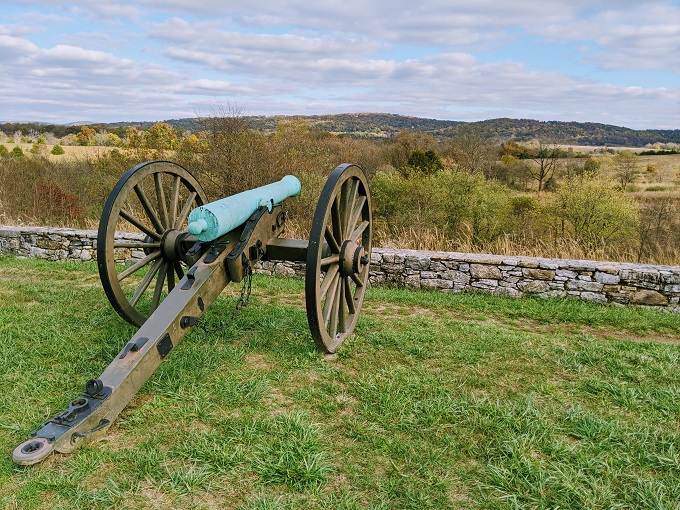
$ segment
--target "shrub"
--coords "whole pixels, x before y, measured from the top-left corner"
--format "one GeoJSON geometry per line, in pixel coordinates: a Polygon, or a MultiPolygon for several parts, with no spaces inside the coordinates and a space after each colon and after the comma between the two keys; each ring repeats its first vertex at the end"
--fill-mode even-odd
{"type": "Polygon", "coordinates": [[[594,249],[621,241],[628,241],[636,236],[636,229],[638,217],[638,209],[635,203],[631,201],[624,191],[611,188],[610,183],[602,179],[584,176],[567,180],[554,196],[550,209],[562,237],[570,237],[585,249],[594,249]]]}
{"type": "Polygon", "coordinates": [[[14,157],[22,157],[25,155],[24,154],[20,146],[16,145],[10,152],[10,155],[14,157]]]}
{"type": "Polygon", "coordinates": [[[1,144],[0,145],[0,156],[6,156],[10,153],[9,152],[5,146],[1,144]]]}
{"type": "Polygon", "coordinates": [[[432,150],[423,151],[419,149],[417,149],[410,154],[407,162],[408,166],[418,170],[425,174],[432,174],[443,168],[442,162],[437,154],[432,150]]]}
{"type": "Polygon", "coordinates": [[[57,144],[58,145],[54,145],[51,151],[51,154],[56,155],[61,155],[65,154],[65,151],[62,146],[57,144]]]}
{"type": "Polygon", "coordinates": [[[514,219],[512,213],[513,209],[509,189],[502,185],[491,181],[487,181],[481,176],[458,171],[442,171],[431,175],[412,176],[409,180],[395,172],[378,172],[371,184],[371,189],[376,217],[384,218],[391,233],[395,234],[408,226],[420,231],[435,230],[442,232],[450,239],[467,240],[478,246],[487,243],[512,230],[514,219]]]}

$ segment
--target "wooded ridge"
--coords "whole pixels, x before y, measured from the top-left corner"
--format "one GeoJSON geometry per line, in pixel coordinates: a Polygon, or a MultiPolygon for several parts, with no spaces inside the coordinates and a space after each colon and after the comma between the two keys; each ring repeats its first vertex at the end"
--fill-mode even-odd
{"type": "MultiPolygon", "coordinates": [[[[641,147],[649,144],[666,143],[680,143],[680,129],[666,130],[649,129],[639,130],[605,124],[501,118],[474,122],[465,122],[424,118],[381,113],[348,113],[342,114],[300,116],[243,116],[243,120],[247,122],[252,129],[272,132],[280,122],[301,120],[319,131],[348,136],[371,138],[389,138],[404,130],[427,132],[443,139],[456,137],[461,130],[473,126],[491,138],[503,142],[510,140],[520,141],[534,139],[547,143],[599,146],[632,146],[641,147]]],[[[79,132],[80,125],[56,125],[26,122],[20,123],[0,122],[0,129],[6,133],[31,129],[41,132],[52,132],[58,136],[79,132]]],[[[155,122],[90,123],[90,127],[105,129],[111,133],[132,126],[144,129],[150,128],[155,122]]],[[[198,131],[202,129],[204,119],[195,118],[165,120],[176,129],[198,131]]]]}

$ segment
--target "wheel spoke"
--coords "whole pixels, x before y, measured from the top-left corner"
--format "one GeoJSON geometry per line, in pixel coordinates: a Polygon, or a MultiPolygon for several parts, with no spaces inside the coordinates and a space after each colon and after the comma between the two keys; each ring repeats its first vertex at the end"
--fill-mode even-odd
{"type": "Polygon", "coordinates": [[[114,248],[121,248],[144,249],[156,249],[156,250],[160,249],[160,242],[146,242],[136,241],[138,242],[132,241],[123,241],[121,242],[114,242],[114,248]]]}
{"type": "Polygon", "coordinates": [[[134,190],[142,205],[145,211],[148,218],[149,218],[157,232],[161,233],[165,230],[155,210],[151,204],[143,190],[140,188],[139,184],[134,186],[134,190]]]}
{"type": "Polygon", "coordinates": [[[194,192],[191,192],[188,197],[180,213],[175,222],[174,227],[176,229],[180,229],[187,218],[190,212],[195,199],[198,193],[194,192]]]}
{"type": "Polygon", "coordinates": [[[338,324],[339,298],[340,288],[338,275],[336,275],[329,298],[327,298],[324,310],[324,322],[328,327],[328,331],[331,337],[335,337],[337,333],[338,324]]]}
{"type": "Polygon", "coordinates": [[[331,281],[330,290],[329,288],[328,296],[324,302],[323,313],[323,320],[326,325],[328,323],[331,312],[334,307],[334,302],[336,297],[337,287],[337,283],[339,280],[339,275],[335,274],[331,281]]]}
{"type": "Polygon", "coordinates": [[[342,184],[341,189],[340,197],[341,197],[339,205],[340,209],[340,217],[343,233],[343,238],[344,240],[344,235],[348,232],[347,227],[349,216],[351,210],[349,201],[350,197],[350,193],[351,181],[347,180],[342,184]]]}
{"type": "Polygon", "coordinates": [[[363,281],[362,281],[356,273],[352,273],[350,276],[357,286],[358,287],[363,287],[364,285],[363,281]]]}
{"type": "Polygon", "coordinates": [[[183,278],[184,274],[183,268],[182,268],[181,264],[177,263],[174,264],[175,273],[177,274],[178,278],[178,280],[181,280],[183,278]]]}
{"type": "Polygon", "coordinates": [[[339,283],[338,288],[338,300],[337,304],[338,312],[338,328],[341,333],[345,333],[347,329],[346,321],[347,315],[345,296],[346,289],[345,284],[345,278],[343,277],[339,283]]]}
{"type": "Polygon", "coordinates": [[[330,267],[326,273],[323,281],[321,284],[319,292],[319,300],[323,300],[326,296],[329,288],[338,272],[339,268],[338,264],[330,267]]]}
{"type": "Polygon", "coordinates": [[[167,202],[166,204],[165,194],[161,177],[161,173],[157,172],[153,174],[154,176],[155,188],[156,192],[156,196],[160,214],[162,224],[164,229],[170,226],[168,219],[167,202]]]}
{"type": "Polygon", "coordinates": [[[131,266],[127,269],[121,273],[117,275],[118,282],[123,280],[132,274],[148,264],[161,256],[160,250],[151,253],[131,266]]]}
{"type": "Polygon", "coordinates": [[[341,241],[344,240],[344,233],[342,227],[340,215],[339,205],[340,197],[337,195],[331,207],[331,217],[333,232],[333,234],[336,239],[341,241]]]}
{"type": "Polygon", "coordinates": [[[173,181],[171,197],[170,201],[169,220],[168,226],[174,226],[177,218],[177,211],[179,200],[179,193],[181,180],[180,176],[176,175],[173,181]]]}
{"type": "Polygon", "coordinates": [[[346,232],[351,232],[353,228],[351,221],[354,211],[354,207],[357,197],[359,183],[359,179],[352,179],[350,182],[347,201],[346,206],[346,216],[345,218],[346,232]]]}
{"type": "Polygon", "coordinates": [[[161,237],[159,233],[152,230],[147,227],[134,217],[132,215],[121,209],[120,216],[136,227],[140,230],[148,235],[148,236],[160,241],[161,237]]]}
{"type": "Polygon", "coordinates": [[[366,202],[366,197],[362,195],[359,199],[355,205],[347,225],[348,230],[353,232],[357,225],[358,221],[362,214],[364,206],[366,202]]]}
{"type": "Polygon", "coordinates": [[[368,226],[369,222],[365,220],[352,232],[352,233],[349,237],[350,241],[355,242],[359,239],[368,226]]]}
{"type": "Polygon", "coordinates": [[[355,304],[350,282],[348,278],[344,278],[345,292],[345,296],[348,308],[349,314],[353,316],[356,312],[355,304]]]}
{"type": "Polygon", "coordinates": [[[332,253],[337,253],[338,255],[340,251],[340,247],[331,230],[330,225],[326,224],[324,234],[325,239],[330,247],[332,253]]]}
{"type": "Polygon", "coordinates": [[[175,285],[175,280],[174,265],[171,261],[167,265],[168,290],[168,294],[169,293],[173,290],[175,285]]]}
{"type": "Polygon", "coordinates": [[[130,303],[134,308],[143,294],[147,289],[162,264],[162,260],[157,260],[142,280],[140,284],[137,288],[133,296],[130,300],[130,303]]]}
{"type": "Polygon", "coordinates": [[[339,254],[335,254],[328,257],[322,258],[320,262],[320,267],[325,267],[330,265],[339,263],[339,254]]]}
{"type": "Polygon", "coordinates": [[[161,295],[165,282],[167,268],[167,264],[162,264],[158,273],[158,276],[155,287],[150,308],[150,313],[153,313],[157,308],[159,304],[161,295]]]}

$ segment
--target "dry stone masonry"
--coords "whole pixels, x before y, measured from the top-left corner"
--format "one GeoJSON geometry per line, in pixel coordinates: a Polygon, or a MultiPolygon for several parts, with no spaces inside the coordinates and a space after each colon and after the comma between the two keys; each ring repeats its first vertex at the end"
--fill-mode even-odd
{"type": "MultiPolygon", "coordinates": [[[[558,298],[571,297],[591,302],[654,307],[680,312],[680,267],[623,263],[458,253],[385,249],[373,249],[370,277],[371,284],[400,286],[410,288],[435,289],[446,292],[480,292],[512,297],[533,296],[544,298],[558,298]]],[[[96,231],[39,227],[0,226],[0,254],[54,260],[90,261],[96,258],[96,231]]],[[[278,275],[304,276],[304,264],[287,262],[264,262],[258,265],[257,272],[278,275]]],[[[128,260],[142,258],[145,254],[140,250],[124,254],[128,260]]],[[[121,233],[121,238],[138,239],[139,235],[121,233]]]]}

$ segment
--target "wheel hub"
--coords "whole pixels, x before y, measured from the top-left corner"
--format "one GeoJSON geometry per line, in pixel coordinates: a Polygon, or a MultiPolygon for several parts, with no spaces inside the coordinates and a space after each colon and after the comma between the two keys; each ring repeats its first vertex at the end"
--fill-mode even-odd
{"type": "Polygon", "coordinates": [[[350,276],[353,274],[361,273],[368,262],[368,259],[365,253],[364,247],[362,245],[358,245],[354,242],[347,240],[342,244],[340,255],[340,271],[343,276],[350,276]]]}
{"type": "Polygon", "coordinates": [[[166,231],[161,238],[161,251],[165,260],[176,262],[181,261],[182,251],[182,241],[186,233],[180,230],[171,229],[166,231]]]}

